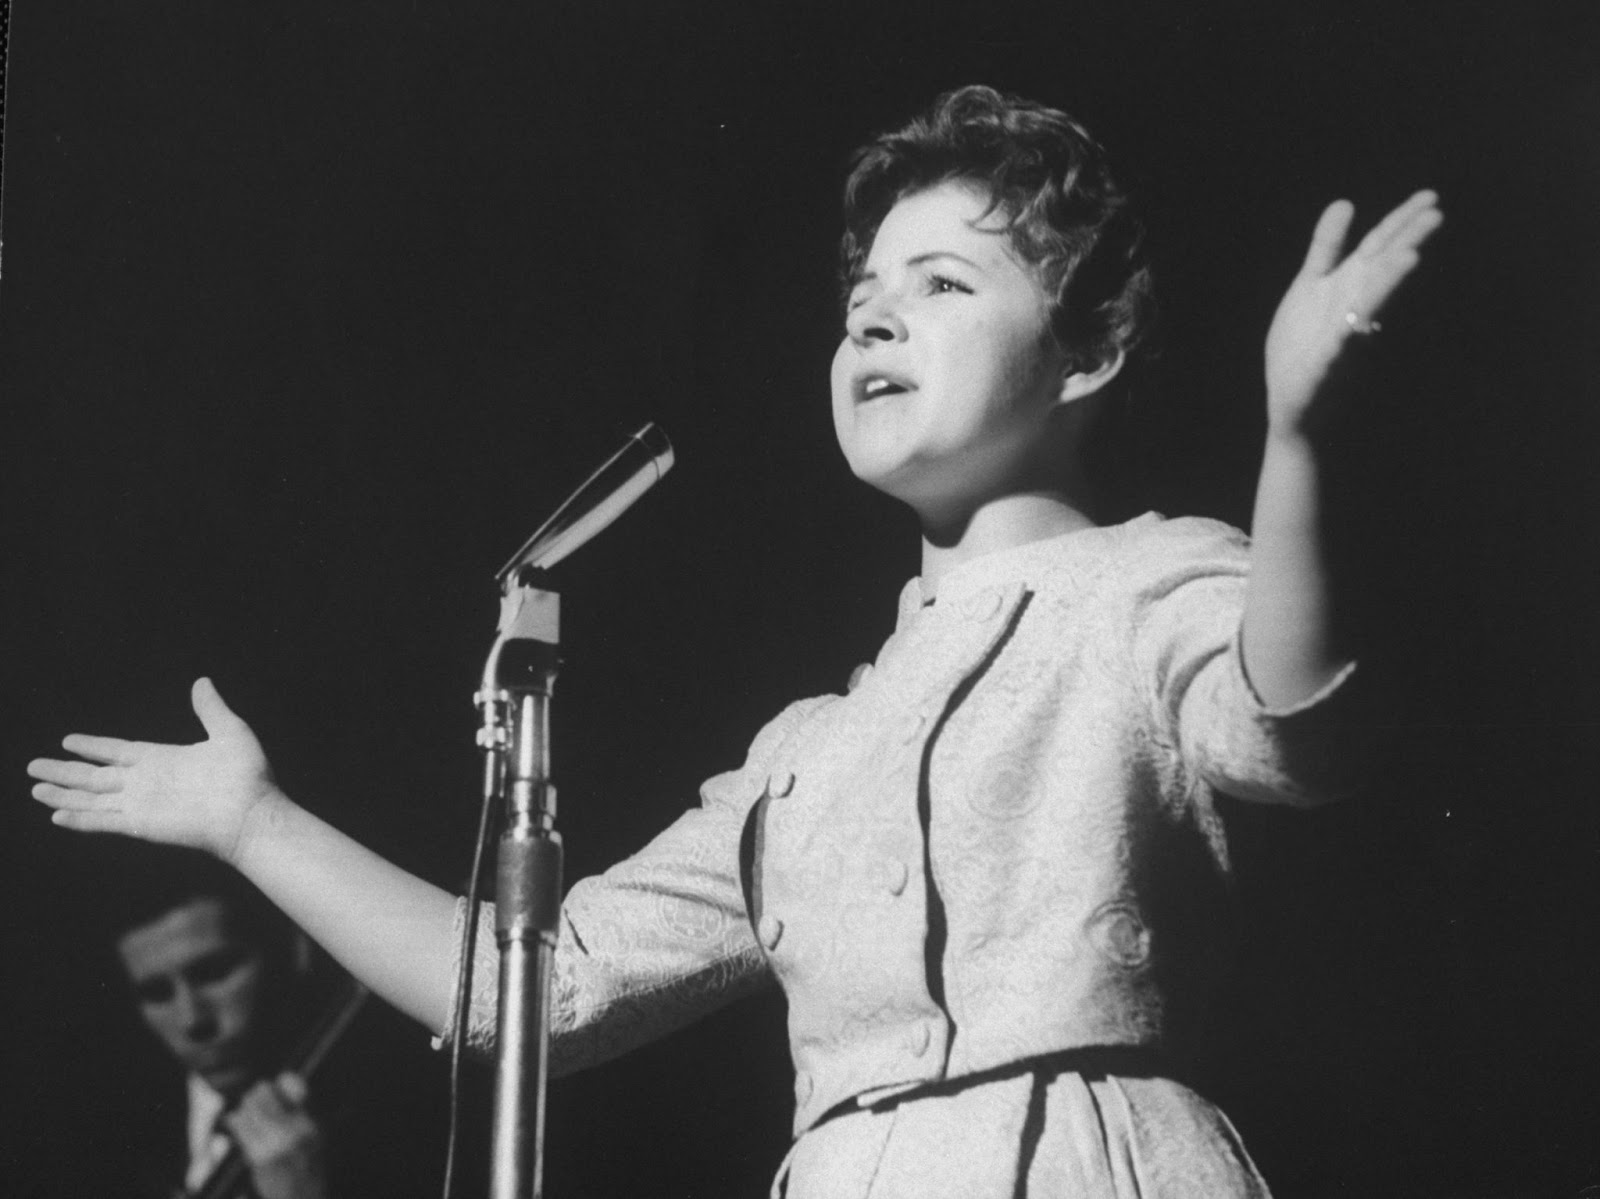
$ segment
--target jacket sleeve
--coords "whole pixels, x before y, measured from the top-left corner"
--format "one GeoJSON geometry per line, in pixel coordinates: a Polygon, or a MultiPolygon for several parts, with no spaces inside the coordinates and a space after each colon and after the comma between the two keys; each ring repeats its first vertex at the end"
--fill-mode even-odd
{"type": "Polygon", "coordinates": [[[1313,806],[1342,797],[1360,786],[1369,762],[1370,739],[1356,715],[1352,681],[1357,668],[1350,663],[1312,697],[1286,708],[1270,708],[1261,701],[1245,674],[1240,638],[1248,570],[1248,541],[1241,532],[1214,521],[1187,519],[1165,522],[1143,548],[1130,573],[1136,584],[1133,597],[1133,653],[1157,737],[1176,751],[1187,775],[1243,800],[1313,806]]]}
{"type": "MultiPolygon", "coordinates": [[[[794,703],[757,735],[742,768],[712,777],[701,788],[701,806],[685,813],[641,850],[602,873],[575,883],[564,900],[552,982],[552,1074],[564,1074],[604,1062],[679,1028],[764,984],[771,975],[747,919],[739,869],[739,842],[747,814],[763,793],[773,757],[786,739],[822,699],[794,703]]],[[[474,954],[474,981],[469,1022],[469,1046],[480,1053],[494,1050],[498,971],[493,904],[482,904],[474,954]]],[[[457,932],[467,913],[465,899],[457,905],[457,932]]],[[[447,1041],[454,1012],[435,1044],[447,1041]]]]}

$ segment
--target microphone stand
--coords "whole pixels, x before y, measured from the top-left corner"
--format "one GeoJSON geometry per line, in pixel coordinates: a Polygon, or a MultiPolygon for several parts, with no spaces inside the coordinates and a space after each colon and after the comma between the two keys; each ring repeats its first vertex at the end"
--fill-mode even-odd
{"type": "Polygon", "coordinates": [[[562,898],[562,842],[554,828],[556,796],[549,779],[549,703],[559,665],[559,595],[548,587],[547,570],[611,524],[674,465],[674,448],[654,423],[641,427],[574,492],[497,573],[502,592],[499,626],[475,700],[483,716],[477,739],[484,753],[483,793],[486,810],[502,798],[504,817],[497,855],[496,934],[500,963],[497,1021],[497,1063],[491,1150],[490,1199],[539,1199],[541,1193],[552,977],[562,898]]]}
{"type": "Polygon", "coordinates": [[[504,799],[504,821],[497,852],[496,935],[500,961],[490,1192],[491,1199],[521,1199],[542,1194],[543,1141],[548,1060],[551,977],[559,926],[563,865],[561,837],[554,829],[556,797],[549,779],[549,703],[559,664],[559,595],[543,587],[544,572],[524,568],[507,587],[501,606],[500,630],[485,666],[482,690],[475,697],[484,719],[477,738],[484,751],[485,800],[504,799]]]}

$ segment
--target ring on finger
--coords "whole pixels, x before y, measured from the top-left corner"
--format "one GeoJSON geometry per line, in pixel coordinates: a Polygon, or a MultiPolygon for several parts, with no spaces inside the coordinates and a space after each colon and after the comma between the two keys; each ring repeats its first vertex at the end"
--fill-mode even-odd
{"type": "Polygon", "coordinates": [[[1353,308],[1344,313],[1344,320],[1351,332],[1359,336],[1369,336],[1382,331],[1382,324],[1375,319],[1363,319],[1353,308]]]}

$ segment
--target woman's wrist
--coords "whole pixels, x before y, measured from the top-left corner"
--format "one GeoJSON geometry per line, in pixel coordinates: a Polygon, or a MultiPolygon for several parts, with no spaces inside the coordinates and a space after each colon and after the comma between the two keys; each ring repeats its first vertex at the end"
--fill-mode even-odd
{"type": "Polygon", "coordinates": [[[1274,405],[1269,403],[1266,436],[1267,449],[1279,448],[1292,452],[1314,452],[1316,443],[1312,413],[1300,407],[1292,408],[1286,405],[1274,405]]]}
{"type": "Polygon", "coordinates": [[[260,858],[274,839],[282,836],[288,823],[299,809],[297,804],[276,786],[271,786],[260,794],[249,806],[240,820],[231,846],[223,847],[219,855],[230,865],[250,877],[250,863],[260,858]]]}

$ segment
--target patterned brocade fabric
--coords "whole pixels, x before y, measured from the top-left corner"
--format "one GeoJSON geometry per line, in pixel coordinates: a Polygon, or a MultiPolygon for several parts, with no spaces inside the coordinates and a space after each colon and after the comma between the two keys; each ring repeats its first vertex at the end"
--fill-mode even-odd
{"type": "MultiPolygon", "coordinates": [[[[766,961],[756,948],[742,913],[704,902],[706,895],[685,889],[682,869],[629,860],[603,875],[608,896],[586,913],[585,895],[603,887],[599,879],[576,885],[565,902],[552,982],[552,1041],[550,1067],[553,1077],[605,1062],[687,1024],[771,981],[766,961]],[[637,902],[618,901],[624,893],[637,902]]],[[[469,1048],[482,1055],[493,1054],[496,1025],[499,962],[494,930],[494,904],[484,903],[477,932],[468,1035],[469,1048]]],[[[455,933],[458,941],[468,904],[464,898],[457,902],[455,933]]]]}
{"type": "MultiPolygon", "coordinates": [[[[641,851],[597,876],[576,883],[564,901],[552,988],[552,1072],[558,1075],[610,1060],[772,982],[769,966],[751,931],[740,881],[739,842],[749,804],[736,799],[766,781],[760,767],[774,746],[822,700],[795,703],[757,735],[745,768],[715,777],[702,787],[702,807],[685,813],[641,851]]],[[[498,965],[493,904],[483,904],[477,933],[468,1044],[478,1053],[492,1053],[496,1018],[498,965]]],[[[458,943],[467,908],[464,899],[457,903],[455,934],[458,943]]],[[[440,1040],[446,1038],[455,1016],[453,1010],[440,1040]]]]}
{"type": "MultiPolygon", "coordinates": [[[[494,908],[486,903],[481,911],[474,946],[472,983],[466,1039],[468,1050],[483,1056],[492,1056],[496,1037],[499,959],[494,933],[494,908]]],[[[459,1012],[453,989],[451,1009],[445,1025],[434,1038],[434,1048],[442,1048],[450,1043],[459,1012]]],[[[451,943],[460,945],[469,908],[468,900],[464,897],[457,899],[451,943]]],[[[458,960],[452,977],[458,981],[462,963],[458,960]]],[[[559,999],[552,994],[552,1010],[558,1010],[559,999]]]]}
{"type": "MultiPolygon", "coordinates": [[[[913,579],[902,592],[896,631],[846,693],[794,703],[758,734],[743,765],[704,784],[700,803],[630,859],[573,887],[566,900],[556,966],[553,1068],[566,1071],[611,1058],[776,978],[786,992],[796,1091],[797,1181],[812,1137],[843,1138],[840,1112],[896,1108],[902,1129],[923,1128],[932,1091],[1036,1058],[1105,1045],[1160,1053],[1191,1037],[1227,952],[1232,915],[1231,871],[1217,795],[1307,807],[1350,791],[1364,772],[1347,668],[1315,697],[1280,712],[1265,708],[1245,677],[1239,635],[1249,557],[1244,535],[1218,522],[1148,515],[1121,526],[1083,531],[970,560],[944,575],[933,598],[913,579]]],[[[1150,1086],[1129,1136],[1143,1145],[1161,1141],[1163,1124],[1204,1148],[1190,1165],[1166,1158],[1174,1176],[1238,1178],[1217,1196],[1265,1193],[1221,1115],[1194,1095],[1150,1086]]],[[[492,910],[485,913],[472,1015],[475,1044],[489,1043],[494,1017],[492,910]]],[[[1084,1112],[1133,1090],[1092,1091],[1066,1081],[1040,1100],[1050,1112],[1084,1112]]],[[[1037,1150],[1104,1133],[1063,1114],[1037,1150]]],[[[853,1146],[866,1145],[895,1122],[849,1120],[853,1146]]],[[[902,1131],[896,1154],[911,1164],[924,1134],[902,1131]]],[[[1012,1111],[1001,1087],[972,1111],[1012,1111]]],[[[1147,1185],[1144,1195],[1204,1194],[1147,1185]]],[[[807,1185],[789,1196],[833,1194],[807,1185]]]]}

